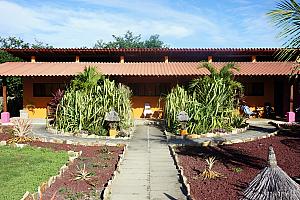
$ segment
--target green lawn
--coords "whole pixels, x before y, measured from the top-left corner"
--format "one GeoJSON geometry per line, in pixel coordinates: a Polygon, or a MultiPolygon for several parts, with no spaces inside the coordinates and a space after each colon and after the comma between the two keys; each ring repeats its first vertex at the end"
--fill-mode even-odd
{"type": "Polygon", "coordinates": [[[43,182],[48,180],[52,176],[58,174],[60,167],[64,165],[68,161],[68,157],[67,152],[54,152],[50,150],[46,149],[41,149],[29,147],[22,148],[18,148],[5,146],[0,146],[0,199],[11,200],[17,200],[21,199],[24,193],[28,191],[32,193],[37,191],[37,187],[43,182]]]}

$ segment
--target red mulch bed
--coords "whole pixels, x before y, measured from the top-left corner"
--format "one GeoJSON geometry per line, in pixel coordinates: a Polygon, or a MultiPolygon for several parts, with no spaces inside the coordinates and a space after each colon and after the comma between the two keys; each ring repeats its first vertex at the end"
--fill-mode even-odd
{"type": "Polygon", "coordinates": [[[243,191],[251,180],[267,165],[268,148],[271,144],[274,148],[278,164],[290,177],[300,177],[300,134],[290,134],[286,132],[273,137],[252,142],[214,147],[180,147],[176,150],[179,159],[179,163],[184,169],[184,175],[186,176],[191,187],[191,195],[193,199],[227,199],[240,199],[243,191]],[[217,160],[212,169],[224,175],[224,178],[209,180],[203,180],[200,174],[201,174],[206,165],[205,159],[210,156],[215,156],[217,160]]]}
{"type": "MultiPolygon", "coordinates": [[[[102,191],[105,185],[112,176],[113,172],[115,171],[118,160],[118,155],[122,153],[124,149],[124,146],[115,147],[105,146],[87,146],[64,144],[51,143],[47,142],[34,141],[27,144],[34,146],[52,149],[56,151],[68,151],[70,150],[80,152],[78,151],[82,151],[82,155],[71,164],[70,164],[68,169],[63,173],[62,177],[56,180],[43,194],[43,200],[52,199],[60,200],[67,199],[83,199],[89,197],[94,197],[95,190],[102,191]],[[87,181],[83,180],[74,180],[75,175],[78,170],[77,165],[81,169],[83,168],[83,164],[85,164],[87,171],[94,173],[90,180],[87,181]]],[[[4,131],[0,135],[0,141],[7,140],[13,136],[3,133],[4,131]]],[[[99,196],[99,191],[96,195],[99,196]]]]}

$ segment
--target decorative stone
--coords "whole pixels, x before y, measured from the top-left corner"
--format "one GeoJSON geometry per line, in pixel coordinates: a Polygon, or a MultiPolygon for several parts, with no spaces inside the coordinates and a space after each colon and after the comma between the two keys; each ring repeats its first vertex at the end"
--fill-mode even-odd
{"type": "Polygon", "coordinates": [[[202,146],[205,147],[209,146],[210,142],[211,141],[204,141],[203,143],[202,141],[202,146]]]}
{"type": "Polygon", "coordinates": [[[28,145],[26,144],[20,144],[16,143],[16,145],[15,143],[16,147],[22,148],[28,145]]]}
{"type": "Polygon", "coordinates": [[[232,144],[237,143],[241,143],[245,142],[241,139],[235,139],[230,141],[232,142],[230,143],[234,143],[232,144]]]}
{"type": "Polygon", "coordinates": [[[73,144],[73,141],[69,140],[66,140],[66,144],[73,144]]]}
{"type": "Polygon", "coordinates": [[[6,141],[0,141],[0,146],[4,146],[8,143],[6,141]]]}
{"type": "Polygon", "coordinates": [[[21,200],[25,200],[29,199],[30,194],[27,190],[26,192],[23,196],[21,200]]]}

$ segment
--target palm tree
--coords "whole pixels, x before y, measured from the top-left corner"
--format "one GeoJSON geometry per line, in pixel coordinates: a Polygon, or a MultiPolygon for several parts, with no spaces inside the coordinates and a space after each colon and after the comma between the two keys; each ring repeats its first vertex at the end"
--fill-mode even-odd
{"type": "Polygon", "coordinates": [[[210,76],[196,79],[193,80],[190,85],[190,89],[194,92],[196,88],[199,87],[199,83],[205,81],[210,81],[210,79],[222,79],[229,89],[235,90],[239,90],[241,91],[243,87],[240,83],[234,80],[233,75],[233,70],[238,71],[240,70],[238,65],[237,67],[237,65],[233,63],[229,63],[225,65],[218,71],[212,64],[208,63],[204,63],[198,68],[205,68],[210,72],[210,76]]]}
{"type": "Polygon", "coordinates": [[[81,90],[85,89],[88,90],[92,88],[98,84],[100,80],[104,80],[104,76],[100,75],[102,74],[98,72],[96,67],[86,67],[83,72],[80,73],[73,79],[71,84],[74,89],[77,90],[81,90]]]}
{"type": "Polygon", "coordinates": [[[277,4],[276,9],[269,12],[266,14],[271,17],[271,21],[280,31],[278,35],[279,38],[283,39],[283,44],[284,48],[279,52],[278,57],[285,60],[297,60],[292,74],[297,78],[300,72],[300,55],[299,51],[300,43],[300,5],[294,0],[283,0],[277,4]]]}

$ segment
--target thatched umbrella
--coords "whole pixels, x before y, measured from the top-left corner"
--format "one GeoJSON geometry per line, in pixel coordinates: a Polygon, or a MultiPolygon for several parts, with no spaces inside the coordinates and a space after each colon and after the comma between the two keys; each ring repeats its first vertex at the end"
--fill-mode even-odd
{"type": "Polygon", "coordinates": [[[269,148],[268,166],[263,169],[250,183],[248,187],[244,192],[243,196],[243,200],[300,200],[300,186],[293,180],[279,167],[278,168],[276,158],[272,145],[269,148]]]}

